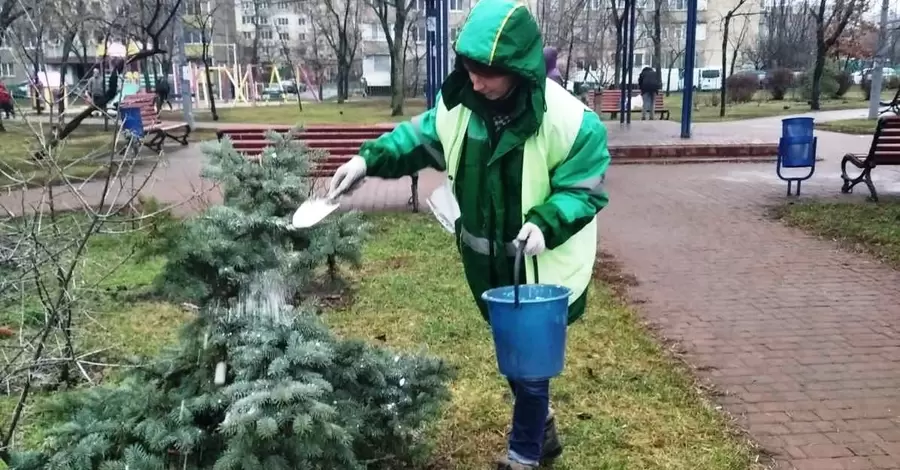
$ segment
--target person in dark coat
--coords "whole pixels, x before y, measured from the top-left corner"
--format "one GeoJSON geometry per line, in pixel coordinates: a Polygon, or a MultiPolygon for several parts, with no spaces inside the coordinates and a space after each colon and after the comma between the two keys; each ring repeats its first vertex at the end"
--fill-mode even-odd
{"type": "Polygon", "coordinates": [[[557,67],[558,52],[556,48],[551,46],[543,48],[543,52],[547,73],[547,77],[557,82],[558,84],[563,85],[563,81],[560,73],[557,67]]]}
{"type": "Polygon", "coordinates": [[[158,103],[157,110],[161,111],[163,103],[167,104],[171,111],[173,108],[172,104],[170,100],[170,86],[167,77],[163,76],[164,77],[159,78],[156,84],[155,89],[157,96],[158,103]]]}
{"type": "Polygon", "coordinates": [[[651,121],[654,120],[655,112],[655,99],[661,88],[661,84],[657,72],[651,67],[645,67],[640,73],[638,81],[638,86],[640,90],[642,99],[642,104],[641,119],[646,120],[648,114],[651,121]]]}

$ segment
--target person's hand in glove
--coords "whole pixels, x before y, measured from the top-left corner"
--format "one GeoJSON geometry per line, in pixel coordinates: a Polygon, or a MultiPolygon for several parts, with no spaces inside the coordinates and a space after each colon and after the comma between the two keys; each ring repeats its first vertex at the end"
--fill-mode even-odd
{"type": "Polygon", "coordinates": [[[536,256],[546,250],[546,244],[544,236],[542,232],[538,226],[530,222],[526,222],[521,229],[516,239],[517,246],[522,246],[524,243],[524,254],[528,256],[536,256]]]}
{"type": "Polygon", "coordinates": [[[358,184],[366,177],[367,166],[364,159],[359,156],[355,156],[350,160],[339,167],[336,171],[330,182],[330,189],[328,195],[329,198],[334,198],[338,196],[351,194],[358,186],[358,184]]]}

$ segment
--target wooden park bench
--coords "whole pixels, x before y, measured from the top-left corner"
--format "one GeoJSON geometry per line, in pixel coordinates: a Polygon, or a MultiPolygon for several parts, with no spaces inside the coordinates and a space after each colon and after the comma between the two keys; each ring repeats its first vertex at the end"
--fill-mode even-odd
{"type": "Polygon", "coordinates": [[[151,93],[135,93],[122,99],[118,106],[120,110],[126,108],[139,108],[145,137],[142,143],[147,147],[157,152],[161,150],[166,138],[172,139],[184,146],[188,145],[188,138],[191,132],[190,126],[184,122],[173,122],[165,123],[159,120],[159,115],[156,106],[156,95],[151,93]]]}
{"type": "MultiPolygon", "coordinates": [[[[306,127],[292,137],[303,142],[310,149],[322,150],[328,154],[325,158],[314,163],[308,176],[318,178],[330,178],[340,166],[358,154],[361,146],[365,141],[377,138],[383,134],[392,130],[394,126],[346,126],[326,127],[306,127]]],[[[248,158],[255,160],[269,144],[264,135],[270,130],[282,134],[292,131],[289,126],[275,126],[268,128],[228,128],[217,131],[217,136],[219,140],[226,136],[230,138],[235,149],[248,158]]],[[[418,212],[418,175],[412,175],[410,203],[414,212],[418,212]]]]}
{"type": "MultiPolygon", "coordinates": [[[[620,110],[620,100],[622,95],[621,90],[613,89],[615,90],[603,90],[601,96],[600,109],[595,111],[601,114],[609,113],[612,118],[616,118],[620,110]]],[[[655,94],[655,107],[654,112],[659,114],[660,119],[669,120],[670,113],[664,102],[664,98],[662,93],[655,94]]],[[[636,93],[632,98],[640,95],[636,93]]]]}
{"type": "Polygon", "coordinates": [[[867,155],[847,154],[842,158],[841,167],[843,184],[841,189],[841,193],[851,193],[854,186],[861,182],[865,183],[870,192],[869,200],[878,202],[877,192],[871,179],[871,172],[876,166],[900,165],[900,115],[888,115],[880,117],[867,155]],[[855,178],[850,178],[847,173],[847,167],[848,163],[862,170],[861,174],[855,178]]]}

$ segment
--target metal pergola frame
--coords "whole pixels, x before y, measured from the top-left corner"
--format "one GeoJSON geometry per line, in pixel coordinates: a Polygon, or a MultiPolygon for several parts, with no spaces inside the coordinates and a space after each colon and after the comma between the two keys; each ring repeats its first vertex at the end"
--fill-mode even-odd
{"type": "MultiPolygon", "coordinates": [[[[631,83],[633,83],[634,55],[637,18],[636,4],[638,0],[624,0],[623,21],[625,27],[621,29],[621,35],[620,42],[624,47],[619,66],[620,71],[619,75],[620,79],[618,86],[621,92],[620,97],[619,119],[621,124],[631,124],[631,83]]],[[[694,76],[696,48],[697,0],[687,0],[686,38],[683,77],[683,95],[681,125],[681,138],[691,138],[692,105],[694,86],[694,76]]]]}

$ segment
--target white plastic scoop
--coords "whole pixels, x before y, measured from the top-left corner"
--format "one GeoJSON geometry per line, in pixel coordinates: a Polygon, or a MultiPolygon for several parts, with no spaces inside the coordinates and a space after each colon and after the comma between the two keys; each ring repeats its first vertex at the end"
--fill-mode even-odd
{"type": "Polygon", "coordinates": [[[335,198],[312,198],[306,200],[294,213],[292,219],[292,226],[295,228],[308,228],[315,225],[337,209],[340,205],[335,198]]]}

